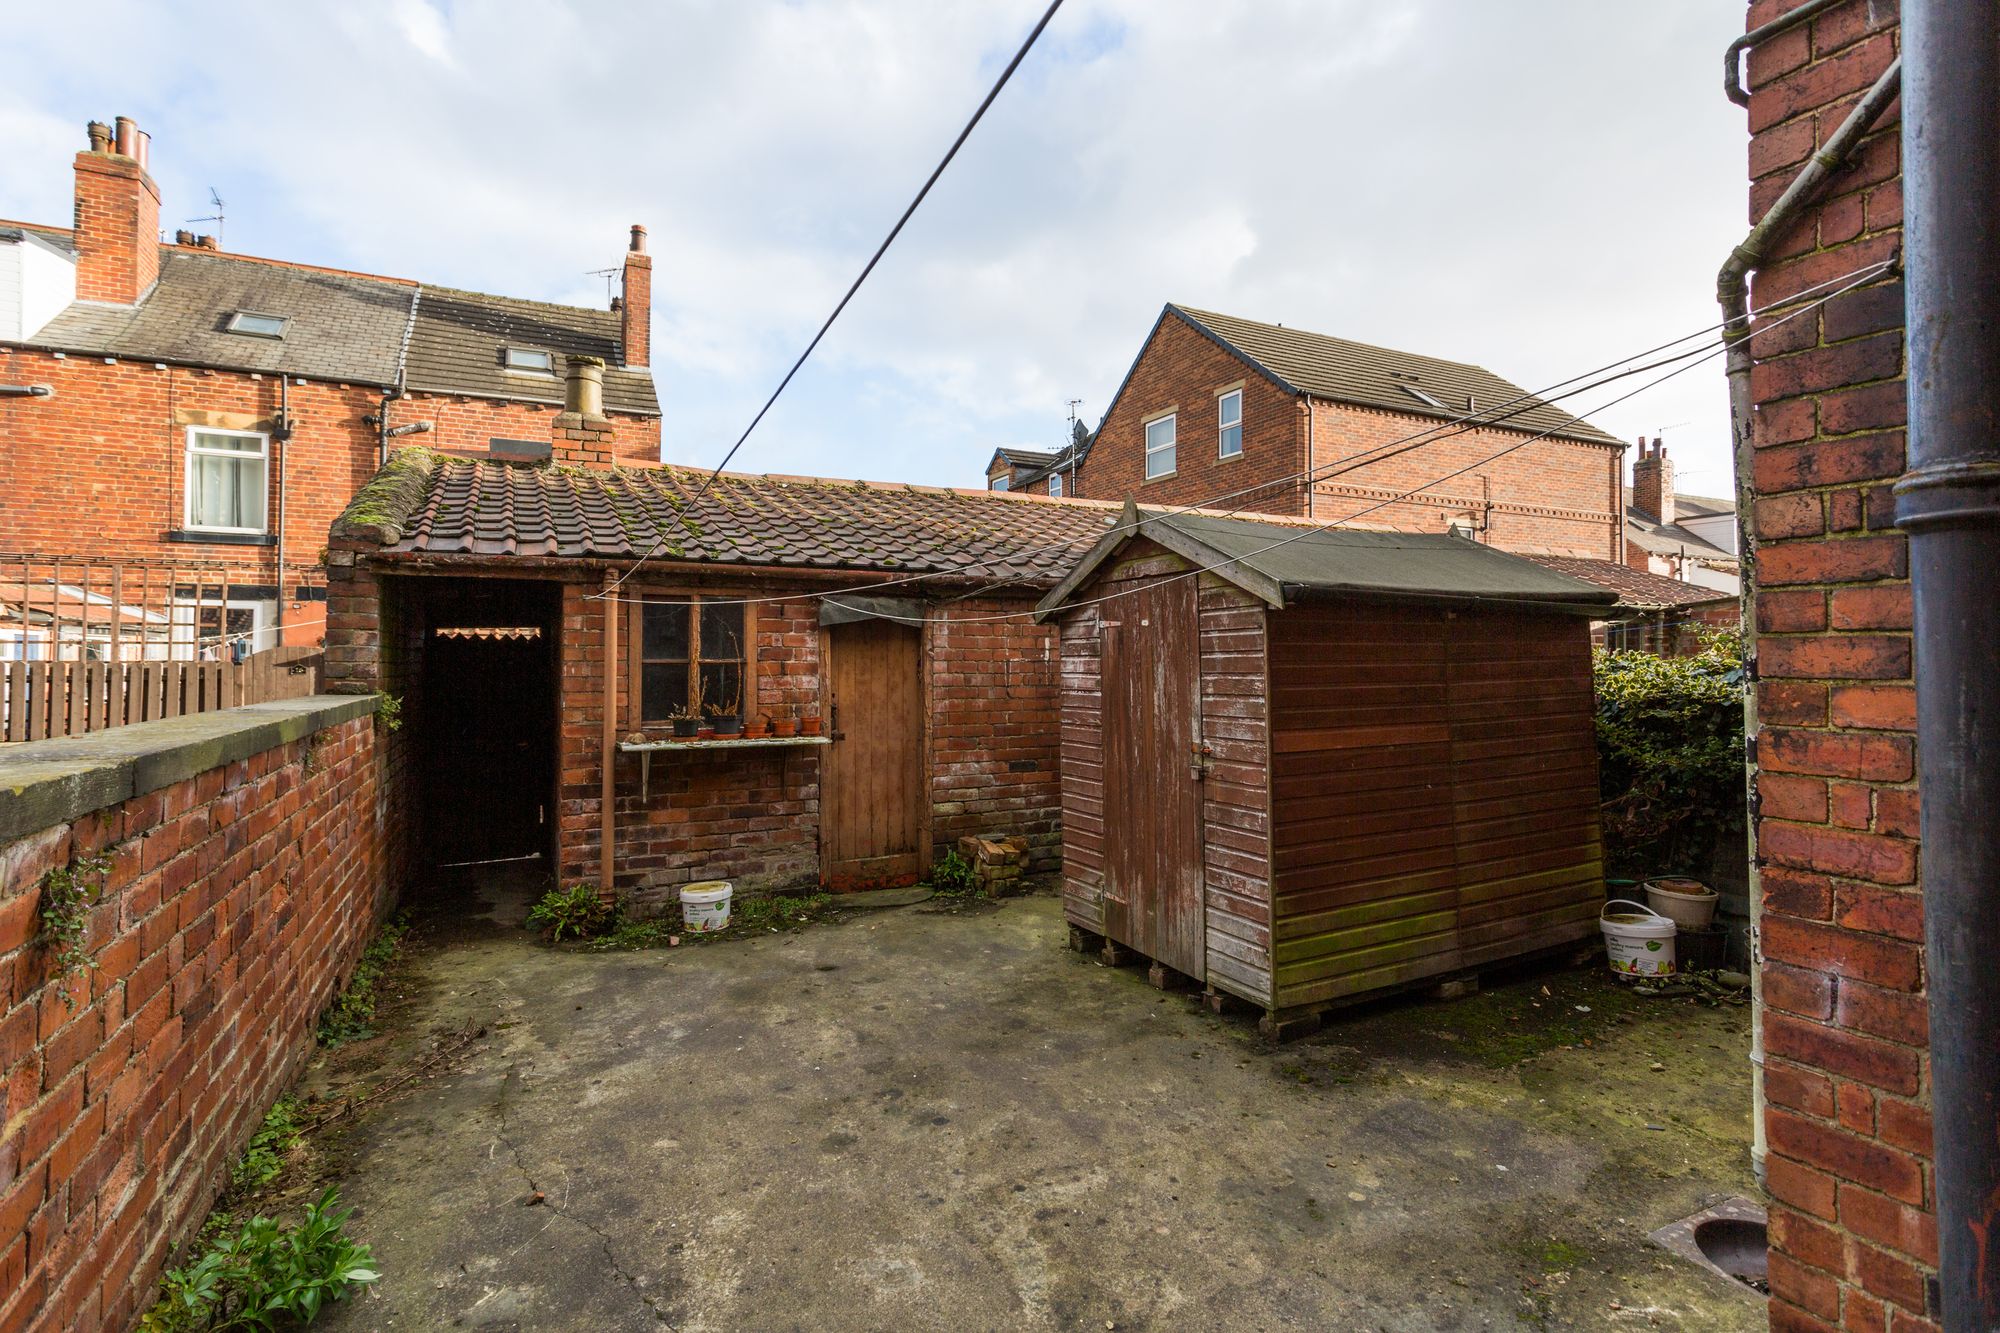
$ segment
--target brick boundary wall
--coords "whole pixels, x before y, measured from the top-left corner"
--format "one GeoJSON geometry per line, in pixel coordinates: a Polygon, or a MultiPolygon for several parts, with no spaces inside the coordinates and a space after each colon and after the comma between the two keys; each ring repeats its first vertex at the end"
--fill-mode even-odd
{"type": "Polygon", "coordinates": [[[395,892],[402,869],[400,788],[378,745],[373,698],[317,696],[12,748],[0,767],[0,1231],[0,1331],[127,1329],[152,1298],[156,1279],[226,1185],[229,1163],[313,1051],[316,1016],[342,984],[395,892]],[[37,945],[39,886],[47,870],[96,853],[111,860],[104,891],[88,919],[92,968],[67,984],[50,979],[48,953],[37,945]]]}
{"type": "MultiPolygon", "coordinates": [[[[1851,293],[1754,341],[1754,510],[1748,522],[1758,581],[1758,788],[1770,1220],[1773,1329],[1907,1333],[1933,1329],[1928,1288],[1937,1263],[1916,787],[1910,591],[1905,538],[1895,529],[1891,486],[1905,469],[1902,286],[1891,280],[1851,293]]],[[[1896,8],[1885,0],[1851,0],[1764,44],[1749,58],[1751,217],[1761,216],[1897,52],[1896,8]]],[[[1762,306],[1894,254],[1902,238],[1899,123],[1886,114],[1754,278],[1753,304],[1762,306]]],[[[1791,9],[1795,0],[1755,0],[1746,25],[1757,26],[1791,9]]]]}

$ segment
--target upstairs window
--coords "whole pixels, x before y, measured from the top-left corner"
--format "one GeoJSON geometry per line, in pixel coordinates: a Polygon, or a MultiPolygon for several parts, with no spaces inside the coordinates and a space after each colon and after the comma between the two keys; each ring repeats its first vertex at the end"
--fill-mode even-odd
{"type": "Polygon", "coordinates": [[[1441,410],[1448,410],[1442,402],[1425,390],[1406,384],[1399,385],[1404,392],[1421,402],[1431,407],[1441,410]]]}
{"type": "Polygon", "coordinates": [[[1010,474],[1002,473],[989,478],[989,489],[996,491],[1006,491],[1010,489],[1010,474]]]}
{"type": "Polygon", "coordinates": [[[504,366],[507,371],[529,374],[553,376],[555,372],[554,354],[548,350],[516,347],[504,348],[504,366]]]}
{"type": "Polygon", "coordinates": [[[1060,473],[1050,475],[1048,494],[1052,497],[1061,497],[1063,493],[1063,485],[1060,473]]]}
{"type": "Polygon", "coordinates": [[[285,317],[240,310],[232,314],[225,327],[228,332],[263,338],[282,339],[288,322],[285,317]]]}
{"type": "Polygon", "coordinates": [[[1145,429],[1144,476],[1148,480],[1172,475],[1176,469],[1177,437],[1177,418],[1174,413],[1146,423],[1145,429]]]}
{"type": "Polygon", "coordinates": [[[1242,451],[1242,390],[1233,390],[1218,396],[1218,456],[1225,459],[1239,456],[1242,451]]]}
{"type": "Polygon", "coordinates": [[[263,534],[267,526],[268,434],[207,428],[189,428],[187,438],[185,523],[188,529],[222,532],[263,534]]]}
{"type": "Polygon", "coordinates": [[[642,609],[636,667],[641,722],[666,723],[677,713],[697,717],[741,715],[756,702],[745,695],[746,683],[755,683],[749,607],[741,602],[705,602],[698,599],[646,603],[642,609]]]}

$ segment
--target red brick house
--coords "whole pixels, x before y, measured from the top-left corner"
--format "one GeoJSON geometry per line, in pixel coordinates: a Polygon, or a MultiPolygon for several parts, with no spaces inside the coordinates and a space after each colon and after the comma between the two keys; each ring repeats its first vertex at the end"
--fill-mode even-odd
{"type": "Polygon", "coordinates": [[[1632,469],[1632,484],[1626,492],[1625,561],[1635,569],[1736,595],[1742,587],[1735,501],[1676,492],[1673,465],[1662,440],[1655,438],[1649,446],[1642,437],[1632,469]]]}
{"type": "MultiPolygon", "coordinates": [[[[607,362],[603,392],[624,461],[657,462],[661,419],[649,367],[650,265],[643,228],[634,228],[624,262],[624,295],[609,311],[567,307],[220,252],[211,239],[184,232],[160,242],[160,194],[147,169],[148,138],[123,117],[114,131],[93,123],[88,148],[75,156],[75,213],[70,227],[0,223],[0,514],[0,577],[30,586],[25,598],[0,596],[0,622],[30,623],[35,590],[77,596],[83,562],[159,565],[144,594],[130,576],[117,597],[145,622],[246,636],[252,648],[320,638],[325,587],[319,559],[328,524],[386,457],[391,441],[418,433],[437,450],[473,456],[544,455],[562,396],[562,357],[583,353],[607,362]],[[195,627],[182,605],[199,601],[203,623],[195,627]]],[[[109,573],[96,568],[93,601],[105,600],[109,573]]]]}
{"type": "Polygon", "coordinates": [[[842,888],[913,881],[963,835],[1020,836],[1035,870],[1051,869],[1060,855],[1055,635],[1031,619],[1034,603],[1117,516],[1115,506],[1001,494],[810,478],[725,475],[703,496],[704,472],[574,465],[579,436],[600,443],[609,423],[590,413],[586,386],[578,413],[558,417],[554,464],[459,458],[403,448],[332,528],[329,676],[333,690],[383,689],[402,697],[425,803],[423,841],[440,862],[540,855],[567,881],[672,897],[686,881],[725,877],[751,893],[819,883],[842,888]],[[674,713],[694,711],[817,729],[819,734],[672,740],[674,713]]]}
{"type": "Polygon", "coordinates": [[[1461,531],[1505,550],[1615,561],[1622,559],[1621,441],[1481,368],[1171,304],[1164,308],[1078,463],[1079,494],[1094,498],[1131,498],[1150,505],[1205,505],[1418,532],[1461,531]],[[1342,461],[1481,411],[1507,420],[1427,442],[1418,449],[1343,470],[1342,461]],[[1545,431],[1548,436],[1489,463],[1480,460],[1545,431]],[[1469,464],[1473,470],[1441,483],[1434,479],[1469,464]]]}

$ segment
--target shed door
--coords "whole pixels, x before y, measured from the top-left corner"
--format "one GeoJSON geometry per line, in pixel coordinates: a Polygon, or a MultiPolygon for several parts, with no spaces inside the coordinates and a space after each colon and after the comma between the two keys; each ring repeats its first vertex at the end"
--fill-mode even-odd
{"type": "Polygon", "coordinates": [[[925,800],[920,631],[894,622],[873,620],[829,627],[831,732],[822,785],[822,880],[830,889],[843,890],[913,884],[927,867],[923,844],[925,800]]]}
{"type": "Polygon", "coordinates": [[[1103,722],[1105,765],[1105,933],[1188,977],[1205,980],[1202,888],[1201,787],[1195,763],[1198,740],[1198,641],[1194,581],[1182,578],[1142,585],[1106,604],[1103,661],[1103,722]]]}

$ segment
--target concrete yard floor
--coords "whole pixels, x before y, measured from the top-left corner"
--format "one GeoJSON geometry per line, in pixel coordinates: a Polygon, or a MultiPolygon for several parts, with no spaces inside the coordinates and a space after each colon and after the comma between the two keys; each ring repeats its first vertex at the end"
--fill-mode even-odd
{"type": "Polygon", "coordinates": [[[440,1029],[485,1028],[451,1066],[372,1103],[326,1146],[357,1237],[373,1244],[384,1280],[320,1321],[337,1330],[1380,1329],[1763,1329],[1762,1298],[1647,1245],[1645,1233],[1730,1194],[1749,1192],[1747,1011],[1633,997],[1595,969],[1531,972],[1459,1001],[1396,1000],[1337,1017],[1318,1038],[1267,1050],[1246,1017],[1214,1017],[1192,1000],[1065,950],[1059,901],[1040,896],[955,911],[928,903],[745,940],[631,952],[545,947],[511,926],[435,929],[408,969],[392,1032],[357,1059],[390,1071],[440,1029]]]}

